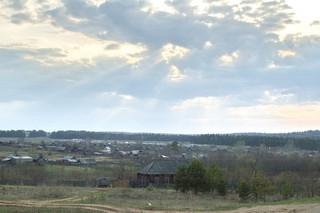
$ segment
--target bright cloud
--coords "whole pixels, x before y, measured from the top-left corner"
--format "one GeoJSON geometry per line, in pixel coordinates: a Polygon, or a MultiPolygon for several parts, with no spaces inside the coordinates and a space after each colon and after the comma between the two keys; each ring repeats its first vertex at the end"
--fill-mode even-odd
{"type": "Polygon", "coordinates": [[[166,2],[166,0],[160,0],[156,1],[148,0],[148,4],[144,7],[141,10],[145,12],[155,13],[158,12],[165,12],[170,14],[174,14],[178,12],[175,9],[175,8],[169,6],[166,2]]]}
{"type": "Polygon", "coordinates": [[[289,102],[293,99],[295,95],[294,94],[289,92],[290,91],[282,90],[275,90],[273,91],[265,90],[262,98],[260,101],[263,103],[276,103],[280,104],[289,102]]]}
{"type": "Polygon", "coordinates": [[[287,50],[279,50],[278,52],[278,56],[282,57],[282,58],[295,56],[296,54],[296,52],[287,50]]]}
{"type": "Polygon", "coordinates": [[[118,98],[124,101],[128,101],[126,102],[133,101],[135,98],[133,96],[124,94],[120,94],[114,91],[112,92],[104,92],[98,95],[98,98],[101,99],[116,98],[118,98]]]}
{"type": "Polygon", "coordinates": [[[168,64],[171,59],[179,58],[182,58],[184,55],[188,53],[188,49],[186,49],[186,48],[171,44],[167,44],[163,46],[161,50],[161,55],[164,60],[165,60],[168,64]]]}
{"type": "Polygon", "coordinates": [[[234,63],[239,57],[239,51],[235,51],[231,54],[225,54],[221,56],[220,56],[219,60],[220,60],[222,66],[232,66],[234,63]]]}
{"type": "Polygon", "coordinates": [[[53,65],[77,63],[85,65],[95,65],[96,62],[102,58],[118,58],[123,60],[127,63],[132,64],[139,62],[142,58],[141,54],[146,50],[144,46],[138,44],[122,43],[115,41],[106,41],[95,38],[89,37],[79,33],[62,30],[47,24],[29,24],[9,26],[5,23],[0,30],[0,33],[4,35],[2,40],[0,42],[0,47],[6,49],[20,51],[23,58],[40,62],[41,64],[53,66],[53,65]],[[112,44],[117,47],[109,50],[108,46],[112,44]],[[29,30],[35,33],[33,34],[28,34],[29,30]],[[12,34],[4,33],[9,30],[12,34]]]}
{"type": "Polygon", "coordinates": [[[86,0],[87,3],[95,6],[98,7],[106,2],[108,0],[86,0]]]}
{"type": "Polygon", "coordinates": [[[169,76],[168,76],[170,80],[175,81],[183,80],[185,77],[185,75],[181,74],[181,71],[176,66],[172,65],[170,68],[170,72],[169,76]]]}
{"type": "MultiPolygon", "coordinates": [[[[1,5],[0,9],[4,9],[6,19],[0,20],[1,26],[0,33],[2,36],[0,43],[0,47],[2,48],[21,52],[22,58],[29,60],[34,60],[40,62],[41,64],[50,66],[62,64],[71,64],[76,63],[90,66],[95,65],[97,61],[106,58],[117,58],[129,64],[134,64],[139,62],[142,58],[141,54],[146,50],[145,46],[138,44],[133,44],[126,42],[122,42],[111,40],[104,40],[85,35],[78,32],[74,32],[51,25],[49,16],[44,16],[45,12],[62,6],[62,3],[58,1],[52,1],[52,4],[38,4],[30,0],[21,5],[22,8],[21,13],[27,13],[31,20],[21,20],[21,22],[27,21],[26,23],[16,24],[11,24],[11,19],[14,15],[14,10],[8,8],[9,3],[1,5]],[[112,44],[115,48],[110,49],[106,48],[112,44]]],[[[71,16],[66,17],[74,24],[77,24],[88,21],[86,19],[82,19],[71,16]]]]}

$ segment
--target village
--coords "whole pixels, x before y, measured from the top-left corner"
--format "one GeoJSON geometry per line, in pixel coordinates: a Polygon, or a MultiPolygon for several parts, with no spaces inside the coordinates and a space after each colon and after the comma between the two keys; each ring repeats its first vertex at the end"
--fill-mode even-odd
{"type": "MultiPolygon", "coordinates": [[[[259,154],[279,156],[280,161],[283,157],[292,156],[299,156],[302,158],[319,157],[319,151],[313,151],[303,150],[292,147],[267,147],[263,146],[255,147],[245,146],[242,142],[235,146],[215,145],[201,145],[187,142],[135,141],[117,141],[95,140],[85,140],[75,139],[69,140],[47,139],[35,142],[29,138],[23,141],[17,140],[0,141],[0,145],[1,167],[15,167],[20,164],[29,164],[40,165],[50,167],[58,166],[67,172],[68,168],[77,167],[80,169],[77,174],[72,177],[71,175],[63,181],[59,179],[56,183],[60,183],[84,186],[94,186],[103,187],[119,182],[123,185],[135,187],[144,187],[150,184],[161,186],[173,184],[176,172],[181,165],[186,165],[194,159],[200,160],[204,162],[215,162],[220,166],[224,167],[242,156],[248,156],[254,159],[259,154]],[[86,174],[89,170],[84,168],[90,168],[90,175],[86,174]],[[108,170],[104,172],[100,168],[108,170]]],[[[4,184],[11,182],[2,175],[1,183],[4,184]]],[[[31,185],[36,183],[31,181],[31,185]]]]}

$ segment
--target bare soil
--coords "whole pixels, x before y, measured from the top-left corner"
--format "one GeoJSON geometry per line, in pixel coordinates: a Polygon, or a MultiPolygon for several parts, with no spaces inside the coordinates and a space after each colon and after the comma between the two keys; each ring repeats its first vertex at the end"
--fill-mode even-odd
{"type": "MultiPolygon", "coordinates": [[[[53,208],[74,209],[78,209],[87,210],[95,212],[99,212],[110,213],[115,212],[122,213],[146,213],[155,212],[164,213],[168,211],[163,211],[149,210],[129,208],[120,208],[106,205],[86,204],[64,203],[60,203],[63,201],[76,201],[78,198],[71,198],[73,199],[55,200],[48,200],[44,201],[32,200],[8,201],[0,201],[0,206],[13,207],[39,208],[53,208]]],[[[320,213],[320,204],[300,204],[298,205],[273,205],[259,206],[248,208],[242,208],[234,210],[228,211],[215,211],[218,213],[320,213]]],[[[169,212],[173,213],[177,213],[177,211],[171,212],[170,210],[169,212]]],[[[195,213],[205,213],[203,212],[192,212],[195,213]]]]}

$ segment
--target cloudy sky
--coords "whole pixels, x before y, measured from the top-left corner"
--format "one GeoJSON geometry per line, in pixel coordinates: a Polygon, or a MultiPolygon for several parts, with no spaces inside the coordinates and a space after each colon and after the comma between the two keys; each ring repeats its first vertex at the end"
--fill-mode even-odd
{"type": "Polygon", "coordinates": [[[45,0],[1,0],[0,5],[0,129],[42,129],[46,131],[67,130],[186,133],[281,132],[301,131],[320,128],[320,15],[318,11],[320,2],[312,0],[159,0],[45,0]]]}

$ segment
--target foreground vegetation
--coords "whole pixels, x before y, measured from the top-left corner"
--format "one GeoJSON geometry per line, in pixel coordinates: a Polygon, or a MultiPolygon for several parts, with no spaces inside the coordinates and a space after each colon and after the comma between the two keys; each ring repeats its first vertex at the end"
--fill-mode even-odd
{"type": "Polygon", "coordinates": [[[161,189],[150,187],[140,189],[124,188],[106,188],[102,189],[87,187],[68,187],[46,186],[0,186],[0,212],[83,212],[95,212],[99,209],[106,209],[108,208],[121,209],[125,212],[132,212],[146,210],[171,211],[183,211],[187,212],[198,211],[224,211],[238,209],[244,207],[251,207],[259,205],[299,204],[320,203],[320,198],[293,200],[289,200],[278,202],[258,202],[240,203],[236,194],[230,194],[225,197],[216,196],[199,193],[196,195],[192,193],[180,193],[171,189],[161,189]],[[14,207],[7,204],[16,204],[14,207]],[[133,209],[130,211],[125,209],[133,209]],[[89,208],[96,208],[96,210],[92,209],[89,208]]]}

